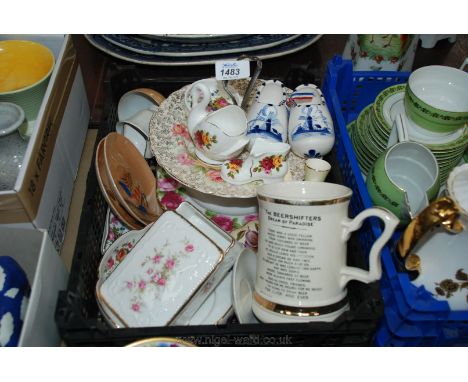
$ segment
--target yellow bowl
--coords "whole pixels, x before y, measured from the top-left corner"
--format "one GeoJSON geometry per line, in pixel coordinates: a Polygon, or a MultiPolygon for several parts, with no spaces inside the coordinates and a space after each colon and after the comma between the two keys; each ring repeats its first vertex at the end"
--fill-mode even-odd
{"type": "Polygon", "coordinates": [[[9,102],[19,105],[25,112],[25,121],[19,128],[20,135],[24,138],[29,137],[32,133],[38,113],[44,97],[55,62],[54,54],[45,46],[32,41],[16,40],[4,40],[0,42],[0,102],[9,102]]]}
{"type": "Polygon", "coordinates": [[[49,76],[54,66],[54,55],[48,48],[41,44],[32,41],[18,40],[6,40],[0,42],[0,94],[4,94],[23,90],[36,84],[49,76]]]}

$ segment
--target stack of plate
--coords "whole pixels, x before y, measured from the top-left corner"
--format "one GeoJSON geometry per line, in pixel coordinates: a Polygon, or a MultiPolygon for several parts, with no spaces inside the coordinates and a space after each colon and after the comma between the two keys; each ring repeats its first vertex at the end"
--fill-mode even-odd
{"type": "Polygon", "coordinates": [[[406,114],[404,104],[405,84],[388,87],[376,97],[375,102],[362,110],[357,119],[348,125],[348,129],[360,167],[364,174],[367,174],[377,157],[386,150],[392,129],[394,119],[396,115],[401,113],[408,130],[410,140],[421,143],[430,149],[438,161],[440,173],[440,184],[444,183],[450,172],[460,161],[468,144],[468,131],[465,127],[449,134],[433,133],[415,124],[406,114]]]}
{"type": "Polygon", "coordinates": [[[111,133],[99,142],[95,158],[95,164],[98,182],[107,202],[114,213],[127,227],[134,229],[140,229],[155,221],[163,212],[156,196],[156,180],[150,168],[144,158],[133,144],[125,137],[117,133],[111,133]]]}
{"type": "Polygon", "coordinates": [[[322,35],[297,35],[275,34],[239,35],[216,35],[212,34],[198,35],[127,35],[110,34],[106,35],[85,35],[91,44],[102,51],[116,58],[136,63],[150,65],[175,66],[212,64],[217,60],[235,59],[244,53],[263,59],[273,58],[293,53],[305,48],[318,40],[322,35]]]}

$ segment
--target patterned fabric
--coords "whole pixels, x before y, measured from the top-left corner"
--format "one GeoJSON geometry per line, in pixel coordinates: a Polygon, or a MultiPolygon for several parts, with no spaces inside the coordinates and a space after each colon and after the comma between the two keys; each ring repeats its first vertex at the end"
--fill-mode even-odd
{"type": "Polygon", "coordinates": [[[18,345],[28,300],[29,288],[29,283],[26,274],[15,260],[8,256],[0,256],[0,346],[5,346],[12,347],[18,345]]]}

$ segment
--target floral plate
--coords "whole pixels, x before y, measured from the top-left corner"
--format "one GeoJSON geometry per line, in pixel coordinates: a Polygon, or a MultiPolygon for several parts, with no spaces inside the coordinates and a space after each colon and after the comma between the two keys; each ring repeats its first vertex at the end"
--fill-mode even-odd
{"type": "MultiPolygon", "coordinates": [[[[188,325],[208,325],[223,324],[229,318],[232,311],[232,272],[229,272],[222,282],[216,288],[210,295],[193,316],[188,325]]],[[[148,226],[141,230],[130,231],[116,239],[106,252],[101,260],[98,271],[98,277],[97,290],[99,290],[101,285],[110,275],[130,252],[148,229],[148,226]]],[[[97,294],[97,299],[98,305],[105,319],[111,326],[119,328],[124,327],[117,317],[99,300],[99,294],[97,294]]]]}
{"type": "MultiPolygon", "coordinates": [[[[216,278],[228,269],[218,266],[221,260],[229,264],[241,250],[228,235],[206,223],[206,219],[201,221],[202,229],[198,224],[190,222],[174,211],[167,211],[152,225],[131,251],[132,255],[125,258],[96,291],[99,301],[113,312],[122,324],[129,327],[164,326],[171,324],[187,324],[192,316],[187,316],[196,305],[198,309],[211,291],[209,282],[216,282],[216,278]],[[220,272],[215,274],[215,270],[220,272]]],[[[186,203],[185,206],[195,213],[201,215],[186,203]]],[[[200,220],[197,215],[193,215],[193,221],[200,220]]]]}
{"type": "Polygon", "coordinates": [[[126,233],[130,230],[125,224],[121,222],[117,216],[111,211],[110,207],[108,207],[106,217],[105,226],[103,231],[103,235],[101,243],[101,253],[104,254],[109,247],[120,237],[126,233]]]}
{"type": "MultiPolygon", "coordinates": [[[[208,218],[242,244],[256,251],[258,242],[258,213],[232,214],[220,213],[199,203],[199,201],[188,194],[186,188],[166,173],[162,168],[158,167],[156,172],[158,185],[157,190],[157,197],[164,210],[176,210],[182,202],[187,201],[204,214],[208,218]]],[[[128,228],[109,210],[104,228],[101,249],[102,253],[106,252],[115,241],[128,232],[128,228]]]]}
{"type": "MultiPolygon", "coordinates": [[[[151,147],[159,165],[165,169],[169,175],[184,185],[201,192],[225,198],[256,198],[256,189],[263,181],[257,181],[242,185],[235,185],[225,182],[220,175],[220,171],[209,167],[203,164],[195,156],[195,147],[186,127],[188,116],[184,100],[187,85],[169,96],[154,113],[150,123],[150,135],[151,147]]],[[[288,157],[289,172],[287,176],[292,180],[303,180],[304,174],[304,160],[290,153],[288,157]]],[[[244,95],[249,80],[239,80],[231,82],[233,87],[239,94],[244,95]]],[[[244,152],[240,158],[248,157],[248,152],[244,152]]],[[[253,100],[251,96],[249,103],[253,100]]]]}

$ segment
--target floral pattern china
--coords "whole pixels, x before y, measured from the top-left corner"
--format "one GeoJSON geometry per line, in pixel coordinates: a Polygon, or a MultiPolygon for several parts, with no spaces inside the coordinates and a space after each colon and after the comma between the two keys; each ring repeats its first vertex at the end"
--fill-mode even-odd
{"type": "Polygon", "coordinates": [[[192,304],[197,303],[190,299],[194,293],[210,276],[223,255],[221,249],[186,220],[174,212],[168,211],[161,216],[148,230],[132,251],[132,255],[120,264],[101,285],[97,292],[99,300],[126,326],[131,327],[158,326],[165,326],[175,319],[183,307],[186,307],[188,302],[192,304]]]}
{"type": "MultiPolygon", "coordinates": [[[[219,169],[215,169],[199,161],[195,155],[195,145],[190,137],[187,127],[188,114],[184,101],[184,96],[187,86],[171,94],[154,113],[150,123],[150,137],[152,150],[160,166],[164,168],[171,177],[186,186],[207,194],[211,194],[226,198],[251,198],[256,196],[256,187],[263,182],[258,181],[242,185],[235,185],[227,183],[221,178],[219,169]]],[[[294,155],[289,155],[287,159],[291,180],[302,180],[304,175],[304,160],[294,155]]],[[[245,93],[245,89],[248,84],[247,80],[232,81],[233,88],[238,91],[241,95],[245,93]]],[[[216,137],[200,135],[196,140],[198,145],[209,145],[216,137]]],[[[244,159],[249,155],[245,150],[238,159],[244,159]]]]}
{"type": "Polygon", "coordinates": [[[115,239],[111,246],[105,252],[101,260],[98,271],[98,276],[104,280],[108,278],[110,275],[135,246],[135,245],[141,238],[149,228],[151,226],[148,226],[141,230],[133,230],[126,233],[115,239]]]}
{"type": "MultiPolygon", "coordinates": [[[[255,213],[251,213],[239,215],[232,215],[218,212],[201,207],[191,196],[186,193],[186,188],[177,181],[168,175],[162,168],[158,167],[156,172],[158,185],[157,190],[157,197],[164,210],[176,210],[182,202],[188,201],[204,214],[208,218],[225,231],[231,234],[232,237],[243,244],[247,247],[257,249],[258,226],[258,215],[255,213]],[[238,232],[248,232],[247,236],[246,234],[238,235],[238,232]]],[[[107,222],[103,234],[102,249],[102,254],[111,249],[109,247],[130,230],[108,209],[107,222]]],[[[141,232],[139,231],[130,231],[133,232],[141,232]]],[[[113,261],[117,263],[115,259],[113,261]]]]}
{"type": "Polygon", "coordinates": [[[108,206],[106,217],[105,227],[104,229],[101,247],[101,252],[103,253],[120,237],[126,233],[129,232],[129,228],[122,222],[119,219],[111,210],[108,206]]]}
{"type": "MultiPolygon", "coordinates": [[[[229,317],[232,310],[232,272],[230,272],[221,283],[220,283],[194,315],[190,321],[189,325],[211,325],[224,323],[229,317]]],[[[114,243],[105,253],[100,263],[99,270],[99,274],[98,289],[129,253],[130,253],[149,227],[144,228],[146,229],[130,231],[116,239],[114,243]]],[[[112,327],[124,327],[119,321],[106,307],[102,305],[98,298],[98,303],[104,317],[112,327]]],[[[253,240],[250,233],[251,242],[256,243],[255,238],[253,240]]],[[[160,263],[162,258],[157,259],[160,263]]]]}
{"type": "MultiPolygon", "coordinates": [[[[167,210],[175,210],[184,201],[188,201],[204,214],[208,218],[225,231],[231,234],[236,240],[241,241],[246,247],[256,247],[252,243],[254,242],[253,233],[247,236],[236,236],[235,232],[240,230],[245,227],[251,222],[258,223],[258,214],[233,215],[221,214],[209,209],[205,209],[196,203],[198,202],[188,195],[184,186],[168,175],[162,168],[157,168],[158,195],[158,199],[162,207],[167,210]]],[[[255,235],[259,229],[254,226],[249,228],[250,231],[255,231],[255,235]]]]}

